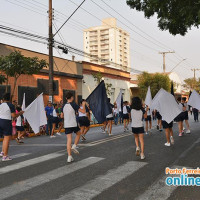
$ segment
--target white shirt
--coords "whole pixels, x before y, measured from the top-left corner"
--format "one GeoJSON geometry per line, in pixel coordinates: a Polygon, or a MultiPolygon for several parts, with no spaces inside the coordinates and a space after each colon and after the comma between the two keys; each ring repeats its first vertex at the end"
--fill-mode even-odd
{"type": "Polygon", "coordinates": [[[75,111],[71,104],[69,103],[65,104],[65,105],[63,109],[64,119],[64,128],[66,128],[77,127],[77,123],[76,118],[75,111]]]}
{"type": "Polygon", "coordinates": [[[132,117],[131,127],[136,128],[143,127],[143,121],[142,120],[143,114],[142,110],[138,110],[132,109],[131,112],[131,119],[132,117]]]}
{"type": "Polygon", "coordinates": [[[128,113],[127,108],[126,106],[123,106],[123,114],[127,114],[128,113]]]}
{"type": "Polygon", "coordinates": [[[12,120],[11,119],[11,113],[14,113],[15,112],[15,108],[13,104],[4,102],[5,103],[0,104],[0,119],[12,120]]]}
{"type": "Polygon", "coordinates": [[[58,117],[56,110],[55,108],[53,111],[53,117],[58,117]]]}
{"type": "Polygon", "coordinates": [[[18,118],[17,116],[16,125],[17,126],[23,126],[22,121],[22,117],[20,115],[18,118]]]}
{"type": "MultiPolygon", "coordinates": [[[[83,113],[79,111],[79,117],[87,117],[87,113],[83,113]]],[[[80,108],[83,109],[82,105],[80,108]]]]}

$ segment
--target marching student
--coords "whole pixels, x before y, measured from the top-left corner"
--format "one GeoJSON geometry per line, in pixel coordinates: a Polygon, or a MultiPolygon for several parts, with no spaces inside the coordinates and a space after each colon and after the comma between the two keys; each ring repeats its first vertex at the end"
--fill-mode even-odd
{"type": "MultiPolygon", "coordinates": [[[[16,120],[16,124],[17,136],[16,140],[18,144],[22,144],[25,143],[21,140],[24,136],[26,134],[23,123],[25,122],[23,121],[24,119],[23,115],[19,115],[16,120]]],[[[18,113],[22,111],[21,107],[19,106],[17,106],[16,109],[16,113],[18,113]]]]}
{"type": "MultiPolygon", "coordinates": [[[[88,131],[89,131],[90,127],[89,112],[89,110],[87,106],[85,106],[86,112],[84,113],[80,111],[78,113],[79,115],[78,120],[80,128],[82,140],[86,141],[84,140],[86,140],[85,136],[88,131]]],[[[87,102],[86,101],[85,99],[82,99],[80,103],[80,108],[83,109],[83,102],[87,102]]]]}
{"type": "Polygon", "coordinates": [[[168,147],[172,145],[170,144],[174,144],[173,131],[172,129],[173,125],[173,121],[169,123],[165,122],[167,121],[162,120],[162,125],[164,130],[165,129],[166,138],[167,142],[166,141],[165,146],[169,146],[168,147]]]}
{"type": "Polygon", "coordinates": [[[156,110],[155,109],[157,121],[157,131],[158,129],[161,133],[162,129],[162,117],[158,111],[156,110]]]}
{"type": "Polygon", "coordinates": [[[118,120],[119,122],[118,118],[119,120],[119,108],[118,110],[117,105],[115,102],[113,110],[114,120],[115,125],[118,125],[118,120]]]}
{"type": "MultiPolygon", "coordinates": [[[[50,138],[55,138],[56,136],[55,137],[54,133],[56,127],[56,124],[60,123],[59,122],[58,114],[59,115],[58,109],[58,105],[57,104],[53,104],[53,109],[52,118],[53,116],[52,121],[52,130],[50,138]]],[[[61,133],[59,132],[55,133],[60,136],[61,136],[61,133]]]]}
{"type": "Polygon", "coordinates": [[[183,109],[184,111],[184,120],[187,127],[186,133],[189,134],[191,133],[189,124],[188,119],[189,119],[188,112],[188,106],[186,102],[186,97],[184,97],[183,99],[182,97],[182,102],[184,105],[183,109]]]}
{"type": "Polygon", "coordinates": [[[132,99],[131,110],[131,117],[132,121],[131,123],[132,131],[134,135],[136,146],[136,156],[140,156],[142,160],[145,159],[144,150],[144,128],[143,121],[142,119],[147,117],[147,113],[148,109],[147,107],[146,111],[145,111],[142,106],[142,102],[140,98],[139,97],[135,97],[132,99]],[[140,141],[140,146],[139,144],[140,141]]]}
{"type": "Polygon", "coordinates": [[[148,110],[147,113],[147,117],[145,119],[146,126],[145,127],[146,134],[148,134],[149,129],[151,132],[152,126],[152,121],[151,112],[149,108],[147,107],[149,106],[146,106],[146,110],[148,110]]]}
{"type": "Polygon", "coordinates": [[[108,98],[108,101],[110,110],[110,114],[106,116],[107,122],[107,127],[109,136],[113,135],[112,134],[112,123],[114,119],[113,116],[113,107],[114,107],[110,102],[110,98],[108,98]]]}
{"type": "Polygon", "coordinates": [[[199,121],[198,117],[199,113],[199,110],[195,108],[191,109],[193,110],[194,121],[197,122],[199,121]]]}
{"type": "Polygon", "coordinates": [[[175,121],[179,122],[178,123],[179,133],[179,135],[181,138],[184,132],[183,129],[184,113],[183,110],[184,104],[181,103],[181,97],[178,97],[177,100],[179,108],[183,111],[175,118],[175,121]]]}
{"type": "Polygon", "coordinates": [[[126,101],[124,102],[123,103],[123,114],[124,128],[124,132],[128,131],[129,117],[129,111],[128,113],[129,108],[127,104],[129,103],[126,101]]]}
{"type": "Polygon", "coordinates": [[[86,107],[85,109],[86,103],[86,101],[82,102],[82,109],[74,102],[74,98],[73,93],[69,92],[66,94],[66,98],[67,102],[64,106],[61,115],[61,117],[64,118],[64,123],[65,133],[67,136],[67,147],[68,157],[67,162],[69,163],[75,160],[72,158],[71,151],[72,151],[77,154],[79,154],[78,150],[77,149],[77,145],[80,139],[81,134],[80,129],[78,126],[78,124],[76,118],[76,112],[81,111],[79,112],[86,113],[86,107]],[[72,133],[76,133],[76,135],[74,143],[72,147],[71,148],[72,140],[72,133]]]}
{"type": "Polygon", "coordinates": [[[10,93],[5,93],[3,96],[3,102],[0,106],[0,133],[4,135],[3,143],[2,147],[2,151],[0,154],[1,158],[2,156],[2,161],[8,161],[12,160],[8,155],[9,143],[11,139],[12,133],[12,117],[15,118],[23,114],[25,112],[21,111],[17,114],[16,113],[14,105],[11,103],[10,102],[10,93]]]}

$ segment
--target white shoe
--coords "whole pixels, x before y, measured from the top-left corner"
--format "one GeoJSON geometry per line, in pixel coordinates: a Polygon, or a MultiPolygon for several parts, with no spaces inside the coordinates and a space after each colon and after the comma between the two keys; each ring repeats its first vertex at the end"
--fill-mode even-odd
{"type": "Polygon", "coordinates": [[[148,132],[147,132],[144,134],[148,135],[148,132]]]}
{"type": "Polygon", "coordinates": [[[61,133],[59,132],[55,133],[59,136],[61,136],[61,133]]]}
{"type": "Polygon", "coordinates": [[[136,147],[136,156],[140,156],[140,148],[138,147],[136,147]]]}
{"type": "Polygon", "coordinates": [[[104,131],[103,129],[102,133],[106,133],[105,129],[104,131]]]}
{"type": "Polygon", "coordinates": [[[144,160],[145,159],[145,155],[141,153],[140,157],[141,155],[141,160],[144,160]]]}
{"type": "Polygon", "coordinates": [[[185,127],[183,127],[183,132],[185,129],[185,127]]]}
{"type": "Polygon", "coordinates": [[[112,136],[112,133],[110,133],[109,136],[112,136]]]}
{"type": "Polygon", "coordinates": [[[55,138],[57,136],[54,135],[52,136],[49,137],[51,138],[55,138]]]}
{"type": "Polygon", "coordinates": [[[76,147],[76,145],[73,145],[71,149],[75,154],[79,154],[79,152],[76,147]]]}
{"type": "Polygon", "coordinates": [[[191,132],[189,129],[185,132],[188,134],[192,133],[191,132]]]}
{"type": "Polygon", "coordinates": [[[166,146],[170,147],[171,145],[171,144],[167,142],[166,144],[165,142],[165,146],[166,146]]]}
{"type": "Polygon", "coordinates": [[[68,156],[67,162],[70,163],[74,161],[73,157],[72,156],[68,156]]]}
{"type": "Polygon", "coordinates": [[[174,144],[174,139],[172,135],[170,138],[171,144],[174,144]]]}

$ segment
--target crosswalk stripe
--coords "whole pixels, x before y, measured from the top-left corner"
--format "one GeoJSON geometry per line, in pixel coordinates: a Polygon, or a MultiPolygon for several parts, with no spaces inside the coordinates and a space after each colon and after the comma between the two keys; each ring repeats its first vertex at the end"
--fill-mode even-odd
{"type": "Polygon", "coordinates": [[[100,176],[78,188],[75,189],[71,191],[65,195],[60,197],[58,200],[88,200],[93,198],[101,193],[106,189],[112,186],[118,182],[124,179],[138,170],[146,165],[148,163],[143,162],[131,161],[123,165],[118,167],[118,168],[110,170],[104,175],[100,176]]]}
{"type": "MultiPolygon", "coordinates": [[[[165,175],[161,177],[154,183],[141,195],[134,200],[150,200],[154,199],[159,200],[167,200],[175,189],[178,187],[176,186],[167,186],[165,182],[166,179],[169,175],[165,175]]],[[[177,166],[173,166],[172,169],[178,168],[182,168],[184,167],[177,166]]],[[[172,178],[172,176],[176,176],[174,175],[170,175],[172,178]]]]}
{"type": "Polygon", "coordinates": [[[13,155],[12,157],[13,159],[25,156],[30,155],[30,153],[21,153],[19,154],[13,155]]]}
{"type": "Polygon", "coordinates": [[[8,173],[9,172],[19,169],[29,166],[42,162],[55,158],[60,157],[58,156],[62,156],[64,155],[64,151],[63,150],[59,152],[63,152],[62,154],[58,152],[56,153],[48,154],[44,156],[42,156],[35,158],[31,159],[21,162],[15,164],[9,165],[5,167],[0,168],[0,174],[8,173]]]}
{"type": "Polygon", "coordinates": [[[35,176],[35,177],[24,180],[23,180],[21,184],[18,182],[10,186],[0,189],[0,199],[2,200],[13,196],[19,193],[24,192],[33,188],[49,182],[56,179],[67,175],[83,168],[87,167],[100,161],[104,159],[105,158],[94,157],[90,157],[85,159],[69,165],[61,167],[43,174],[41,175],[35,176]]]}

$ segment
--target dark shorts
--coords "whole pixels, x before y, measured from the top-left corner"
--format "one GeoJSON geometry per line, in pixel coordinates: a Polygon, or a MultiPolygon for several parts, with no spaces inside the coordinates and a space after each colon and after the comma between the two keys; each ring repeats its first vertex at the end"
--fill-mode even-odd
{"type": "Polygon", "coordinates": [[[89,117],[86,117],[82,116],[84,117],[79,117],[78,120],[80,127],[84,127],[82,126],[89,127],[90,126],[90,122],[88,118],[89,117]]]}
{"type": "Polygon", "coordinates": [[[177,123],[178,122],[184,121],[185,115],[184,117],[184,112],[182,112],[174,119],[177,123]]]}
{"type": "Polygon", "coordinates": [[[52,119],[52,123],[57,123],[55,124],[59,123],[59,118],[57,117],[53,117],[52,119]]]}
{"type": "Polygon", "coordinates": [[[16,130],[19,131],[24,131],[25,130],[23,126],[16,126],[16,130]]]}
{"type": "Polygon", "coordinates": [[[12,136],[12,121],[11,120],[1,119],[0,120],[0,134],[4,136],[12,136]]]}
{"type": "Polygon", "coordinates": [[[129,119],[129,114],[127,113],[128,114],[123,114],[123,119],[129,119]]]}
{"type": "Polygon", "coordinates": [[[108,120],[106,121],[111,121],[115,119],[112,117],[106,118],[108,120]]]}
{"type": "Polygon", "coordinates": [[[151,121],[151,116],[147,116],[147,118],[145,118],[145,121],[151,121]]]}
{"type": "Polygon", "coordinates": [[[144,127],[132,127],[132,132],[135,134],[140,134],[144,133],[144,127]]]}
{"type": "Polygon", "coordinates": [[[76,127],[65,128],[65,134],[77,133],[80,129],[78,126],[76,127]]]}
{"type": "Polygon", "coordinates": [[[156,117],[159,121],[160,119],[161,121],[162,117],[159,112],[156,112],[156,117]]]}
{"type": "Polygon", "coordinates": [[[185,111],[184,114],[184,120],[188,120],[189,119],[188,112],[189,111],[185,111]]]}
{"type": "Polygon", "coordinates": [[[173,121],[169,123],[167,123],[167,122],[163,120],[162,123],[163,129],[172,128],[173,126],[173,121]]]}

